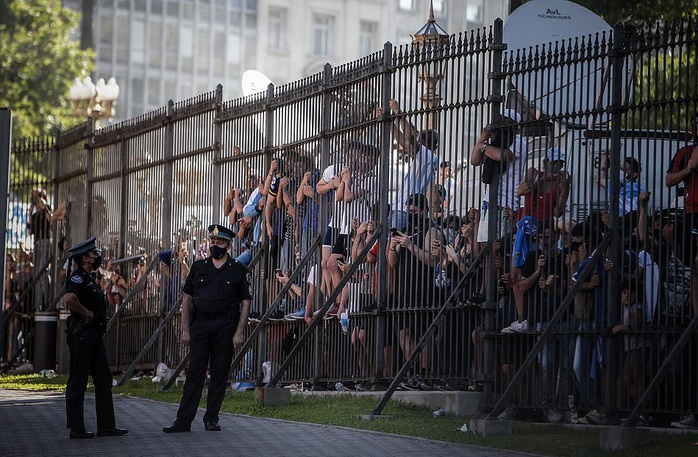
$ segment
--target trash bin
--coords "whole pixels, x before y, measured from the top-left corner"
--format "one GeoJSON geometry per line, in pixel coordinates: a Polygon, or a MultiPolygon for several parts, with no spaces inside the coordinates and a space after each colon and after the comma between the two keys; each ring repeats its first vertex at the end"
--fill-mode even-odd
{"type": "Polygon", "coordinates": [[[59,316],[56,342],[57,354],[57,367],[56,372],[60,374],[69,374],[69,350],[67,346],[66,335],[67,319],[70,314],[69,310],[61,310],[59,316]]]}
{"type": "Polygon", "coordinates": [[[58,320],[59,316],[57,312],[44,312],[38,311],[35,316],[34,353],[34,371],[39,372],[42,370],[56,370],[56,344],[58,320]]]}

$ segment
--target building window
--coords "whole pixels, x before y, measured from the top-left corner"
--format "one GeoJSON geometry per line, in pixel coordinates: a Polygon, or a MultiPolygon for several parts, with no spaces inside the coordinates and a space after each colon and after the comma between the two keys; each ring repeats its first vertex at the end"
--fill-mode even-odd
{"type": "Polygon", "coordinates": [[[144,110],[144,92],[145,84],[143,79],[137,78],[133,78],[131,81],[131,95],[130,99],[131,103],[131,110],[128,116],[131,117],[143,114],[144,110]]]}
{"type": "Polygon", "coordinates": [[[160,92],[160,78],[148,78],[147,96],[148,104],[151,106],[157,106],[162,105],[161,101],[160,92]]]}
{"type": "Polygon", "coordinates": [[[166,26],[165,47],[165,65],[168,70],[177,70],[179,38],[179,29],[176,24],[172,24],[168,23],[166,26]]]}
{"type": "Polygon", "coordinates": [[[442,17],[446,15],[446,4],[445,0],[433,0],[433,7],[434,15],[436,16],[440,16],[442,17]]]}
{"type": "Polygon", "coordinates": [[[399,0],[398,3],[399,7],[401,10],[410,11],[415,11],[416,9],[416,0],[399,0]]]}
{"type": "Polygon", "coordinates": [[[148,52],[149,53],[148,60],[149,67],[154,68],[160,68],[162,61],[162,24],[151,21],[148,33],[149,37],[148,52]]]}
{"type": "Polygon", "coordinates": [[[332,16],[322,15],[314,15],[313,18],[312,45],[312,54],[316,56],[330,56],[332,53],[332,32],[334,23],[334,19],[332,16]]]}
{"type": "Polygon", "coordinates": [[[193,53],[194,35],[193,28],[183,27],[180,28],[179,45],[179,55],[181,59],[181,65],[182,71],[189,72],[193,69],[193,53]]]}
{"type": "Polygon", "coordinates": [[[129,21],[127,16],[118,16],[116,22],[116,62],[119,64],[129,64],[129,55],[130,51],[129,47],[130,35],[130,30],[129,21]]]}
{"type": "Polygon", "coordinates": [[[241,60],[241,55],[240,51],[241,45],[241,40],[239,35],[228,34],[227,37],[227,57],[226,59],[228,63],[240,64],[241,60]]]}
{"type": "Polygon", "coordinates": [[[145,28],[146,28],[144,20],[133,20],[131,23],[130,39],[131,37],[131,63],[141,65],[145,63],[145,49],[146,37],[145,28]]]}
{"type": "Polygon", "coordinates": [[[270,6],[269,13],[268,30],[269,28],[268,46],[270,50],[279,51],[286,51],[286,31],[287,11],[285,8],[271,7],[270,6]]]}
{"type": "Polygon", "coordinates": [[[361,56],[366,56],[376,51],[376,37],[378,25],[376,22],[368,21],[361,21],[360,26],[360,50],[361,56]]]}
{"type": "Polygon", "coordinates": [[[197,65],[198,73],[203,75],[208,74],[210,63],[210,33],[209,29],[199,29],[197,35],[197,65]]]}
{"type": "Polygon", "coordinates": [[[466,10],[466,18],[468,22],[475,23],[483,23],[483,0],[469,0],[466,10]]]}
{"type": "Polygon", "coordinates": [[[213,46],[214,51],[213,58],[213,73],[214,77],[221,78],[225,76],[226,43],[226,34],[223,32],[215,32],[213,38],[214,41],[213,46]]]}
{"type": "Polygon", "coordinates": [[[178,17],[179,15],[179,4],[171,1],[167,3],[167,15],[173,17],[178,17]]]}

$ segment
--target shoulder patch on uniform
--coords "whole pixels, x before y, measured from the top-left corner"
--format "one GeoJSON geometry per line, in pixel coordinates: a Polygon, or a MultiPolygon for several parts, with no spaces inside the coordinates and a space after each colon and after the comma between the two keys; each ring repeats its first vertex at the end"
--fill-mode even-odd
{"type": "Polygon", "coordinates": [[[83,282],[83,278],[79,275],[75,275],[71,277],[71,282],[78,284],[82,283],[83,282]]]}
{"type": "Polygon", "coordinates": [[[252,276],[250,272],[247,272],[246,275],[246,279],[248,283],[248,284],[252,284],[252,276]]]}

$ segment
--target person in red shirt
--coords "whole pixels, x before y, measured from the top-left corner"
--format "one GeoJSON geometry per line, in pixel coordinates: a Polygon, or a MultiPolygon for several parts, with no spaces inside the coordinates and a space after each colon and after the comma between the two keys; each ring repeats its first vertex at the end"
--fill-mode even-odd
{"type": "Polygon", "coordinates": [[[570,192],[571,177],[564,169],[566,154],[557,148],[549,148],[544,161],[544,170],[540,171],[534,168],[529,168],[517,188],[517,193],[520,197],[524,197],[524,206],[523,215],[532,217],[537,223],[553,223],[554,218],[561,217],[564,212],[566,203],[570,192]]]}
{"type": "Polygon", "coordinates": [[[674,249],[677,255],[685,265],[691,265],[692,284],[691,299],[694,315],[697,311],[698,305],[698,287],[695,286],[698,279],[698,265],[696,261],[696,248],[698,244],[698,237],[690,233],[698,228],[698,176],[696,172],[698,172],[698,111],[691,118],[692,143],[680,148],[671,161],[665,180],[667,187],[674,187],[683,183],[684,189],[684,214],[681,222],[676,224],[675,242],[674,249]]]}

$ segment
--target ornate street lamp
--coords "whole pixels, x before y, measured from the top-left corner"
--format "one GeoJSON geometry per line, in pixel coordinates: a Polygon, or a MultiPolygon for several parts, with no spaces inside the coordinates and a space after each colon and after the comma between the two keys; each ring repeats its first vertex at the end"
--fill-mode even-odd
{"type": "Polygon", "coordinates": [[[433,0],[430,3],[430,12],[428,22],[412,36],[413,49],[417,60],[423,62],[419,68],[419,79],[425,84],[425,90],[422,96],[423,106],[428,112],[425,119],[426,128],[435,129],[438,124],[437,113],[429,111],[438,105],[441,100],[438,91],[438,85],[443,76],[444,71],[442,59],[443,52],[450,42],[450,36],[434,19],[433,0]]]}
{"type": "Polygon", "coordinates": [[[77,117],[91,117],[96,121],[105,119],[111,121],[115,114],[115,107],[120,91],[119,87],[114,77],[109,78],[108,83],[101,77],[95,86],[90,77],[82,79],[76,78],[69,91],[69,96],[73,104],[73,108],[74,112],[77,117]]]}

